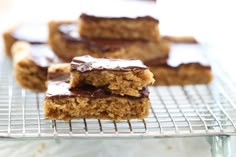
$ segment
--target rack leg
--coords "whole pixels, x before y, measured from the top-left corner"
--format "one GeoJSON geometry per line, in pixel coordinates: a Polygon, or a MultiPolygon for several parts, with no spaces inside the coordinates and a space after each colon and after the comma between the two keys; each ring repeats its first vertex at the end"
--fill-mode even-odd
{"type": "Polygon", "coordinates": [[[213,136],[207,137],[207,139],[209,143],[211,146],[211,151],[212,157],[230,157],[231,153],[230,146],[230,136],[224,135],[222,136],[213,136]]]}

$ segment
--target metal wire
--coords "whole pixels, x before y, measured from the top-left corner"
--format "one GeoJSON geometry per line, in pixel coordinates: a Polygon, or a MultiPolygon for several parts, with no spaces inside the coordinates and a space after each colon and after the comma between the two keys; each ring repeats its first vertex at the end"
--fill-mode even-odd
{"type": "Polygon", "coordinates": [[[150,98],[151,104],[149,116],[143,120],[114,121],[90,119],[84,119],[72,120],[68,122],[60,121],[51,121],[44,118],[43,113],[43,102],[44,94],[30,92],[23,90],[17,85],[12,77],[11,66],[10,60],[5,59],[0,64],[6,66],[0,73],[0,138],[35,139],[47,138],[52,139],[60,137],[63,138],[113,138],[143,138],[166,137],[173,136],[177,137],[186,136],[226,135],[236,135],[236,98],[235,94],[236,84],[227,79],[225,75],[221,75],[217,73],[214,82],[209,85],[172,86],[168,87],[161,86],[159,87],[150,87],[150,98]]]}

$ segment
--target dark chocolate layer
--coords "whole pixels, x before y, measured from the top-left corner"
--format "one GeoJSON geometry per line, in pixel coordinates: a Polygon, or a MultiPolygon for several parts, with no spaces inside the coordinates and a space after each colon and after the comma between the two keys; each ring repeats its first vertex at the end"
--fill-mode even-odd
{"type": "Polygon", "coordinates": [[[210,65],[205,52],[206,50],[199,44],[172,44],[171,49],[170,55],[167,61],[167,64],[172,67],[176,67],[182,65],[180,64],[185,64],[198,63],[202,65],[203,66],[209,67],[210,65]]]}
{"type": "Polygon", "coordinates": [[[62,63],[62,62],[52,51],[47,44],[34,44],[36,45],[31,45],[31,57],[32,61],[40,67],[48,69],[47,68],[52,64],[58,63],[62,63]]]}
{"type": "Polygon", "coordinates": [[[147,65],[146,67],[140,60],[134,60],[116,59],[94,58],[90,56],[86,55],[87,56],[75,57],[74,57],[71,63],[71,71],[75,71],[84,72],[96,70],[106,70],[123,71],[127,71],[139,69],[147,69],[147,65]]]}
{"type": "Polygon", "coordinates": [[[145,62],[146,65],[151,66],[164,66],[173,68],[177,68],[182,65],[194,64],[198,64],[207,68],[210,68],[210,64],[208,60],[204,49],[200,44],[192,43],[180,43],[176,44],[172,44],[171,46],[171,50],[169,56],[169,57],[166,63],[162,63],[158,57],[155,62],[155,59],[145,62]]]}
{"type": "Polygon", "coordinates": [[[78,27],[76,23],[72,23],[68,24],[62,24],[58,26],[58,29],[59,31],[62,35],[62,39],[69,42],[74,43],[82,43],[91,49],[97,49],[102,52],[106,52],[117,49],[127,46],[136,42],[149,42],[149,41],[141,39],[119,39],[87,39],[80,37],[78,32],[77,31],[77,27],[78,27]]]}
{"type": "Polygon", "coordinates": [[[168,56],[164,57],[160,58],[160,57],[155,58],[145,61],[144,60],[144,64],[150,67],[151,66],[157,66],[162,64],[166,64],[167,59],[168,61],[168,56]]]}
{"type": "Polygon", "coordinates": [[[32,44],[43,44],[47,42],[48,31],[47,26],[46,24],[40,24],[26,23],[28,24],[23,24],[16,27],[12,32],[12,36],[17,40],[24,41],[28,42],[32,44]]]}
{"type": "Polygon", "coordinates": [[[159,23],[159,20],[154,18],[150,16],[142,16],[134,18],[124,17],[102,17],[90,15],[84,13],[80,15],[80,19],[92,21],[108,20],[144,20],[153,21],[159,23]]]}
{"type": "Polygon", "coordinates": [[[120,97],[124,97],[132,99],[136,99],[144,97],[148,97],[149,93],[148,89],[146,88],[140,91],[140,96],[138,97],[126,96],[122,96],[110,93],[105,87],[96,88],[96,87],[90,85],[84,84],[83,85],[76,88],[70,89],[69,78],[69,73],[49,73],[48,76],[49,80],[48,81],[48,89],[46,95],[46,97],[79,97],[98,98],[104,98],[113,96],[120,97]]]}

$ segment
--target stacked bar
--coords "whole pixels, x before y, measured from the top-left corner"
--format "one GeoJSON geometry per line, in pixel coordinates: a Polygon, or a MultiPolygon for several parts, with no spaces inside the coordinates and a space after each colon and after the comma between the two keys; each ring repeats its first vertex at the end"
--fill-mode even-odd
{"type": "Polygon", "coordinates": [[[153,75],[141,61],[137,60],[106,59],[98,59],[88,56],[81,56],[73,59],[70,69],[71,73],[71,77],[69,77],[69,65],[64,64],[51,66],[49,69],[48,78],[48,92],[47,90],[44,106],[44,112],[46,117],[50,119],[58,119],[69,120],[75,118],[92,118],[116,120],[139,119],[143,119],[148,115],[150,103],[148,97],[149,93],[147,87],[147,85],[154,83],[153,75]],[[128,90],[124,90],[125,87],[128,90]]]}
{"type": "Polygon", "coordinates": [[[54,52],[62,59],[70,62],[73,57],[83,55],[89,55],[95,57],[103,58],[107,58],[138,59],[143,61],[144,63],[154,58],[158,58],[164,62],[165,62],[168,56],[170,50],[170,46],[168,41],[164,39],[160,38],[158,26],[158,20],[150,17],[126,18],[122,17],[118,18],[110,18],[98,17],[82,14],[80,17],[79,22],[67,21],[53,21],[49,22],[49,38],[48,42],[54,52]]]}

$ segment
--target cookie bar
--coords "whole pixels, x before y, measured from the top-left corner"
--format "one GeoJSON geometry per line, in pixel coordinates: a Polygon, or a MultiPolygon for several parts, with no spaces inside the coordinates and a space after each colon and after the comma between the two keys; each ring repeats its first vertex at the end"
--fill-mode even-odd
{"type": "Polygon", "coordinates": [[[116,94],[134,96],[139,96],[141,90],[148,85],[154,83],[153,75],[148,68],[148,67],[143,64],[140,60],[108,59],[101,59],[94,58],[90,56],[82,56],[80,57],[76,57],[72,60],[71,65],[71,80],[70,84],[72,89],[73,88],[77,87],[81,84],[88,84],[97,87],[103,87],[110,91],[112,94],[116,94]]]}
{"type": "Polygon", "coordinates": [[[17,41],[23,41],[27,42],[31,44],[45,44],[47,40],[47,33],[48,35],[47,26],[44,24],[40,24],[26,23],[24,24],[20,24],[13,27],[3,32],[3,39],[5,51],[8,56],[11,56],[11,49],[13,44],[17,41]]]}
{"type": "MultiPolygon", "coordinates": [[[[142,119],[148,116],[150,103],[148,96],[149,94],[147,88],[141,89],[139,97],[125,96],[110,93],[110,92],[103,88],[97,88],[93,86],[85,84],[73,89],[70,89],[69,76],[69,71],[65,64],[61,65],[53,65],[49,68],[48,75],[48,88],[44,102],[44,114],[46,118],[51,119],[57,119],[68,120],[76,118],[91,118],[104,119],[119,120],[138,119],[142,119]]],[[[70,65],[67,66],[70,67],[70,65]]]]}
{"type": "Polygon", "coordinates": [[[74,56],[89,55],[94,57],[107,58],[112,58],[135,59],[139,59],[145,62],[150,60],[154,58],[160,58],[164,63],[167,60],[170,49],[170,45],[169,41],[162,39],[158,42],[154,41],[136,40],[130,39],[123,40],[117,39],[87,39],[80,37],[77,31],[78,23],[71,21],[52,21],[48,23],[49,29],[49,39],[48,37],[49,44],[53,51],[62,59],[70,62],[74,56]]]}
{"type": "Polygon", "coordinates": [[[12,48],[13,64],[14,76],[18,84],[23,88],[31,90],[37,92],[45,92],[47,88],[45,82],[46,84],[47,76],[47,72],[48,66],[52,64],[61,62],[54,54],[49,48],[47,45],[43,44],[36,44],[32,45],[28,43],[19,41],[14,44],[12,48]]]}
{"type": "Polygon", "coordinates": [[[150,69],[154,75],[154,78],[158,80],[154,83],[157,85],[177,85],[198,84],[206,84],[211,82],[213,78],[212,72],[211,71],[211,67],[207,59],[206,54],[204,54],[204,50],[200,44],[183,43],[180,43],[176,44],[172,44],[171,52],[166,64],[159,64],[158,66],[158,60],[155,64],[155,65],[150,67],[150,69]]]}
{"type": "Polygon", "coordinates": [[[148,16],[132,18],[124,17],[101,17],[84,14],[82,14],[79,19],[79,33],[82,37],[86,38],[95,39],[101,38],[106,39],[138,39],[156,41],[160,40],[160,34],[158,26],[160,22],[156,19],[152,17],[148,16]]]}

